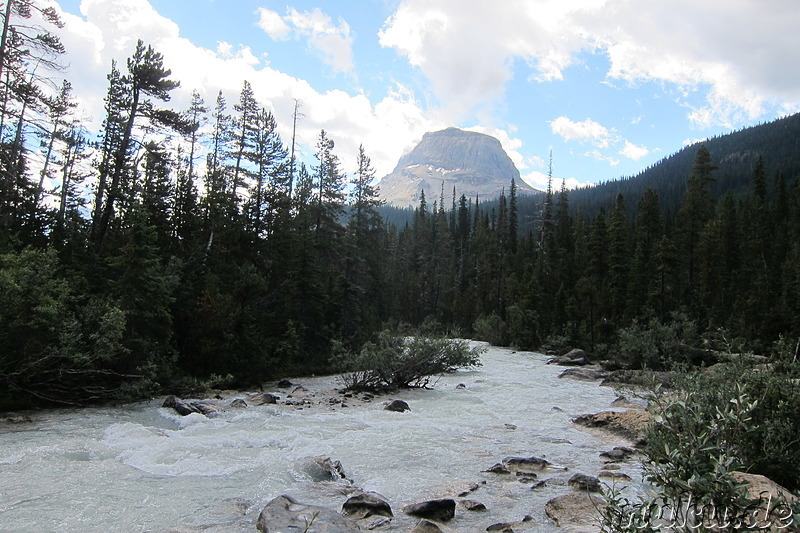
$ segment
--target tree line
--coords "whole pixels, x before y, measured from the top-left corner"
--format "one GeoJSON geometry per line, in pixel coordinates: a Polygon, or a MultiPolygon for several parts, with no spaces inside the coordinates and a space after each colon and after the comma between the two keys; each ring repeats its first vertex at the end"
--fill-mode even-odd
{"type": "Polygon", "coordinates": [[[0,394],[4,403],[81,403],[140,397],[157,392],[183,392],[207,385],[251,386],[283,374],[332,371],[333,349],[356,352],[382,329],[407,324],[485,338],[530,349],[555,340],[584,344],[598,350],[613,343],[618,330],[642,320],[672,321],[679,311],[706,332],[721,328],[752,342],[770,342],[781,334],[797,335],[800,312],[800,190],[796,179],[766,178],[762,161],[753,171],[751,195],[717,200],[710,192],[714,169],[709,151],[699,150],[679,211],[662,213],[655,191],[646,191],[630,216],[623,196],[591,218],[570,210],[569,191],[547,189],[536,228],[520,231],[516,184],[491,207],[444,189],[431,205],[423,195],[410,221],[399,227],[382,219],[374,169],[362,146],[349,174],[335,153],[334,140],[321,130],[315,148],[315,162],[308,166],[297,159],[295,139],[282,140],[273,111],[259,102],[247,80],[232,107],[221,92],[210,108],[196,91],[188,108],[178,112],[166,106],[178,84],[156,50],[140,41],[124,68],[111,64],[101,131],[91,135],[74,115],[75,103],[68,80],[55,85],[36,69],[44,57],[55,67],[63,46],[42,24],[61,24],[56,14],[30,0],[7,2],[0,58],[0,302],[0,394]]]}

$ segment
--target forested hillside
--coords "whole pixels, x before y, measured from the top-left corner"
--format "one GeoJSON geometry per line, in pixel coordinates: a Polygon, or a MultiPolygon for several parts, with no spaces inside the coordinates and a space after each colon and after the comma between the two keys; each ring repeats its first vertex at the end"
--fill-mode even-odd
{"type": "MultiPolygon", "coordinates": [[[[362,149],[348,176],[326,131],[320,131],[314,166],[297,163],[293,142],[280,138],[272,111],[257,100],[246,81],[238,95],[220,94],[211,106],[196,93],[188,110],[169,108],[170,92],[179,85],[158,52],[142,42],[124,64],[110,65],[102,131],[89,133],[73,113],[73,97],[67,80],[56,93],[46,88],[53,80],[31,75],[32,62],[57,61],[62,45],[46,31],[33,42],[17,39],[2,42],[0,133],[0,395],[6,403],[77,403],[136,398],[148,394],[208,385],[247,386],[284,374],[330,370],[332,348],[355,350],[386,325],[423,325],[532,349],[556,337],[602,351],[622,328],[641,321],[689,321],[699,332],[719,330],[765,347],[782,334],[800,335],[800,189],[796,175],[771,172],[769,159],[742,166],[736,180],[747,185],[747,193],[715,200],[712,192],[717,174],[713,150],[696,149],[677,211],[664,210],[655,191],[645,191],[635,205],[621,194],[591,217],[570,211],[570,192],[545,193],[538,230],[520,233],[516,185],[490,209],[457,194],[421,200],[409,225],[386,224],[378,212],[379,202],[369,157],[362,149]]],[[[52,24],[60,23],[53,12],[44,11],[52,24]]]]}
{"type": "MultiPolygon", "coordinates": [[[[688,146],[668,156],[634,176],[622,178],[570,191],[571,209],[573,215],[579,207],[587,216],[593,216],[601,209],[613,205],[617,195],[621,194],[626,198],[629,215],[633,215],[636,204],[648,189],[658,193],[661,210],[673,214],[680,206],[686,192],[687,183],[698,148],[703,144],[714,156],[716,169],[709,187],[713,197],[719,198],[730,192],[737,198],[748,193],[750,189],[752,172],[759,157],[763,157],[766,176],[774,177],[779,173],[790,179],[800,174],[800,113],[767,123],[747,128],[688,146]]],[[[540,195],[520,196],[519,206],[521,231],[536,230],[540,222],[542,199],[540,195]]]]}

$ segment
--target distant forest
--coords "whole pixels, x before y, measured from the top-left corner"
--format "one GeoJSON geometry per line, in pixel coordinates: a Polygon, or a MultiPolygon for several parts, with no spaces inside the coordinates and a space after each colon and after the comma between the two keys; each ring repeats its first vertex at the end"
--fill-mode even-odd
{"type": "MultiPolygon", "coordinates": [[[[331,371],[332,349],[356,350],[384,328],[423,327],[530,349],[552,342],[580,345],[603,353],[620,329],[640,321],[690,319],[701,332],[720,332],[764,350],[781,335],[800,335],[800,187],[796,174],[770,170],[769,154],[776,143],[797,143],[797,136],[771,140],[737,168],[734,185],[717,190],[720,179],[712,150],[698,147],[685,171],[668,177],[680,186],[667,209],[657,190],[645,187],[633,202],[622,191],[596,207],[570,208],[573,199],[593,192],[548,189],[535,203],[536,223],[522,228],[521,206],[514,183],[496,203],[487,206],[454,193],[420,201],[408,223],[396,224],[383,219],[369,156],[361,149],[353,176],[346,175],[326,131],[319,132],[314,166],[297,163],[293,139],[281,139],[273,113],[257,101],[247,81],[231,107],[221,92],[211,107],[196,92],[189,108],[178,112],[165,106],[177,85],[159,52],[141,42],[124,66],[110,65],[102,131],[89,133],[75,115],[70,83],[45,77],[46,65],[56,66],[64,47],[42,24],[61,24],[54,11],[29,0],[8,3],[0,52],[0,405],[75,404],[140,398],[153,393],[190,391],[203,386],[247,387],[287,374],[331,371]]],[[[660,165],[627,182],[631,187],[659,178],[660,165]]]]}

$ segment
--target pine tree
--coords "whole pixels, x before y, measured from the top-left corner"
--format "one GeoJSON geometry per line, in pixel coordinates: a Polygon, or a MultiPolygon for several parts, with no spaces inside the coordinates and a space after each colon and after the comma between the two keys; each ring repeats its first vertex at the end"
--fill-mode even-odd
{"type": "Polygon", "coordinates": [[[383,253],[383,238],[385,230],[381,216],[377,209],[383,204],[374,185],[375,171],[361,144],[357,159],[357,169],[351,181],[351,191],[349,195],[349,216],[347,228],[348,242],[343,293],[343,306],[342,329],[344,336],[357,346],[366,339],[366,332],[375,330],[380,323],[384,297],[382,289],[385,282],[382,271],[383,253]]]}
{"type": "Polygon", "coordinates": [[[256,239],[268,239],[273,232],[275,219],[279,210],[284,209],[288,200],[286,151],[277,130],[277,124],[271,112],[263,108],[254,117],[254,130],[251,150],[245,154],[253,169],[251,173],[253,180],[247,206],[247,216],[249,228],[256,239]]]}
{"type": "Polygon", "coordinates": [[[239,113],[235,121],[234,158],[232,193],[237,199],[239,189],[244,187],[248,177],[252,176],[253,171],[244,167],[243,163],[249,158],[245,156],[248,152],[252,153],[254,148],[254,138],[258,129],[257,123],[259,110],[259,106],[249,82],[245,80],[240,95],[239,103],[234,106],[234,110],[239,113]]]}
{"type": "MultiPolygon", "coordinates": [[[[170,80],[171,71],[163,67],[163,56],[139,40],[135,52],[127,61],[128,74],[119,80],[124,91],[126,108],[113,111],[123,113],[124,127],[118,145],[114,146],[113,159],[113,166],[109,171],[108,193],[102,206],[99,219],[93,222],[93,240],[95,247],[99,249],[102,244],[115,211],[115,203],[123,197],[130,174],[129,152],[132,148],[135,122],[139,118],[145,118],[154,125],[179,129],[186,127],[179,114],[170,110],[156,108],[151,100],[168,101],[170,92],[179,86],[179,82],[170,80]]],[[[100,194],[97,202],[100,204],[100,194]]]]}
{"type": "Polygon", "coordinates": [[[630,255],[628,241],[629,235],[628,222],[623,194],[618,194],[610,218],[608,231],[609,245],[608,255],[609,267],[608,277],[610,304],[613,319],[615,324],[619,324],[623,316],[627,300],[627,289],[629,270],[629,259],[630,255]]]}
{"type": "Polygon", "coordinates": [[[679,233],[682,238],[682,255],[685,259],[686,265],[686,292],[689,299],[696,306],[696,284],[699,240],[703,229],[714,213],[714,202],[708,185],[713,179],[712,172],[717,168],[712,163],[711,154],[704,145],[699,148],[695,158],[691,175],[688,181],[686,193],[679,212],[680,229],[679,233]]]}

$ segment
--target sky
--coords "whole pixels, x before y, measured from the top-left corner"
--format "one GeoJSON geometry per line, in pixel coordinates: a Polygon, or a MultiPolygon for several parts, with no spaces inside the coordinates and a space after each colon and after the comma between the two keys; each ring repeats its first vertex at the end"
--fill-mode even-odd
{"type": "Polygon", "coordinates": [[[322,128],[333,141],[344,171],[353,173],[359,145],[363,145],[379,177],[391,172],[401,155],[414,147],[424,133],[453,126],[497,136],[528,184],[544,189],[552,152],[552,176],[571,187],[631,176],[690,143],[800,111],[800,2],[794,0],[63,0],[41,0],[57,6],[66,25],[59,33],[66,47],[67,77],[72,83],[88,126],[98,128],[103,119],[103,100],[113,59],[123,66],[140,38],[160,52],[181,87],[172,93],[171,107],[186,110],[193,90],[197,90],[211,109],[220,90],[232,109],[245,80],[249,81],[259,102],[272,110],[285,143],[290,139],[295,100],[301,102],[297,133],[303,158],[313,163],[314,146],[322,128]]]}

